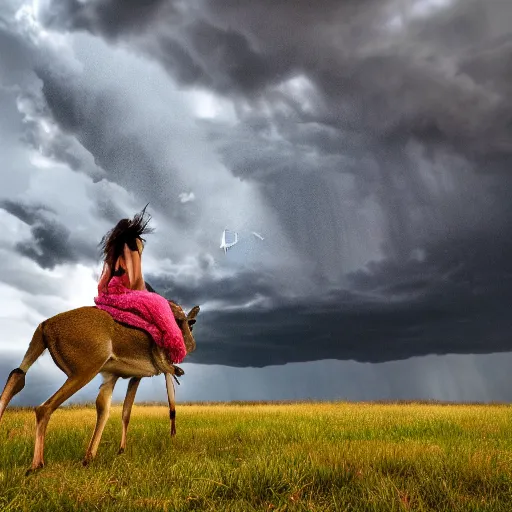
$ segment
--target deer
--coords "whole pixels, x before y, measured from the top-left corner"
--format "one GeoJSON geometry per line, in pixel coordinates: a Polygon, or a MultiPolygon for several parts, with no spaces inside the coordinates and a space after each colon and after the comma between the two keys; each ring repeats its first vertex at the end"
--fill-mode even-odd
{"type": "MultiPolygon", "coordinates": [[[[183,374],[183,370],[172,364],[164,350],[155,343],[146,331],[117,322],[110,314],[94,306],[84,306],[55,315],[41,322],[36,328],[28,348],[19,367],[11,371],[0,398],[0,421],[11,399],[24,388],[26,372],[47,349],[57,367],[66,374],[67,380],[51,397],[34,409],[36,418],[35,446],[32,464],[26,475],[44,467],[44,442],[48,423],[53,412],[100,373],[103,379],[96,400],[96,425],[83,460],[83,466],[87,465],[95,458],[109,415],[113,390],[119,378],[130,378],[123,406],[122,417],[122,435],[118,454],[126,450],[128,425],[137,389],[142,378],[155,376],[164,373],[165,377],[171,425],[171,436],[176,435],[175,418],[175,393],[173,379],[183,374]]],[[[187,355],[197,348],[192,332],[193,325],[200,310],[199,306],[194,306],[187,315],[176,302],[168,301],[174,317],[183,334],[187,355]]]]}

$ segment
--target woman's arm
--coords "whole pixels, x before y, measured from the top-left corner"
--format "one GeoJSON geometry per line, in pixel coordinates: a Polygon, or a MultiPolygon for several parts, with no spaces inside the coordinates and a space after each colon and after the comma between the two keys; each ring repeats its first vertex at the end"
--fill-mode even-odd
{"type": "Polygon", "coordinates": [[[103,270],[98,283],[98,295],[107,291],[107,287],[111,274],[111,270],[109,264],[105,261],[103,268],[103,270]]]}

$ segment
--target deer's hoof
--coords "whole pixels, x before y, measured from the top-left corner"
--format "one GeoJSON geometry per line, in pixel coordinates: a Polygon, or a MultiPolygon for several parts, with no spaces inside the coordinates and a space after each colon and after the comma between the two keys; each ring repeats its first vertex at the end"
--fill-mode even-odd
{"type": "Polygon", "coordinates": [[[25,476],[29,476],[35,473],[44,467],[44,463],[40,463],[39,465],[31,467],[26,471],[25,476]]]}
{"type": "Polygon", "coordinates": [[[124,448],[120,447],[122,448],[119,448],[118,453],[118,455],[120,455],[124,453],[125,452],[124,448]]]}

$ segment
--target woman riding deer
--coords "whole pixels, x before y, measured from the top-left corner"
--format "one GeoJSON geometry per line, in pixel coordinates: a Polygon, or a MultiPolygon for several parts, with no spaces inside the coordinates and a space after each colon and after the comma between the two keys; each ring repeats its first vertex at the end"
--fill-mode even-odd
{"type": "Polygon", "coordinates": [[[148,225],[151,218],[145,211],[147,206],[132,219],[121,219],[116,226],[103,237],[100,243],[104,256],[103,271],[98,284],[98,295],[94,300],[97,307],[106,311],[116,320],[134,327],[142,328],[151,335],[156,344],[168,350],[171,363],[179,363],[184,359],[186,352],[182,334],[165,298],[148,290],[143,278],[141,260],[145,240],[141,236],[153,231],[148,225]]]}
{"type": "Polygon", "coordinates": [[[109,413],[113,389],[119,378],[131,378],[123,407],[123,428],[119,454],[126,448],[126,436],[131,410],[139,382],[142,378],[165,374],[171,421],[171,435],[175,434],[175,403],[172,376],[184,373],[172,363],[179,362],[197,347],[191,330],[200,308],[196,305],[187,315],[178,304],[149,291],[142,278],[141,257],[144,241],[140,236],[150,231],[144,218],[145,209],[131,220],[123,219],[101,240],[105,258],[103,272],[98,287],[98,295],[95,299],[96,306],[86,306],[58,314],[43,321],[37,326],[20,366],[10,373],[0,398],[0,420],[11,399],[25,387],[25,374],[45,350],[49,351],[54,362],[67,376],[66,382],[49,398],[35,409],[36,427],[34,455],[30,472],[44,466],[44,449],[46,429],[51,416],[57,408],[100,373],[104,376],[96,402],[97,417],[96,426],[84,459],[85,465],[95,457],[109,413]]]}

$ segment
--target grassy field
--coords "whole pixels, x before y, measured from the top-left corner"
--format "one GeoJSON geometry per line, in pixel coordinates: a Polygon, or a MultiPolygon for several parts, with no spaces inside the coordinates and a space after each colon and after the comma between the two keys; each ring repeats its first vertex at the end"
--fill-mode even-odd
{"type": "Polygon", "coordinates": [[[35,428],[33,410],[8,409],[0,426],[0,511],[93,510],[125,511],[140,510],[186,511],[191,510],[228,511],[272,510],[353,511],[512,511],[512,407],[505,405],[382,404],[360,403],[303,403],[299,404],[177,404],[177,437],[170,439],[168,410],[161,406],[134,405],[125,455],[117,455],[121,431],[121,407],[114,406],[96,458],[88,468],[82,467],[81,462],[95,423],[95,410],[91,407],[57,409],[50,422],[47,437],[44,469],[28,477],[23,476],[31,463],[35,428]]]}

